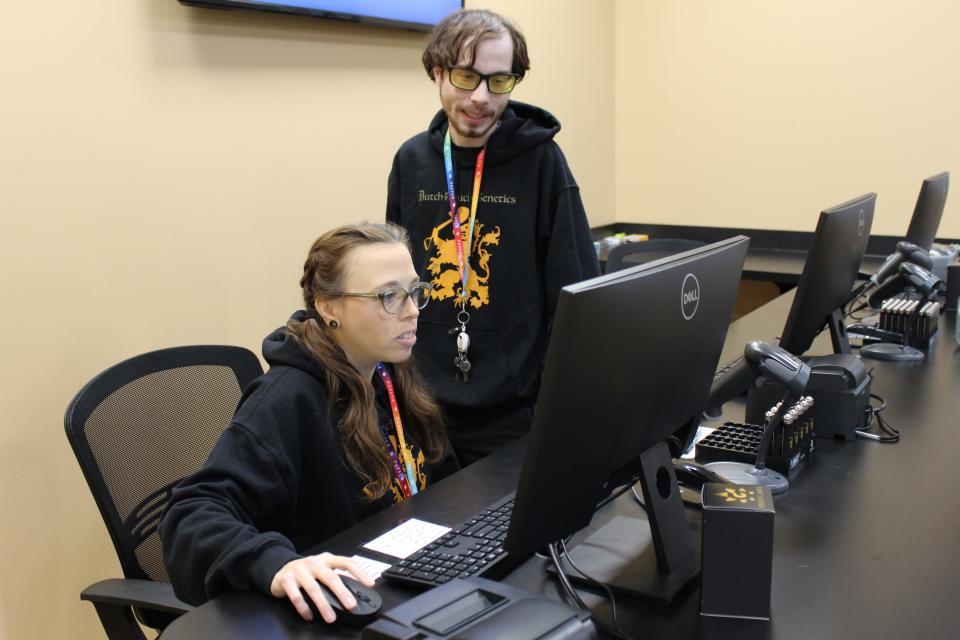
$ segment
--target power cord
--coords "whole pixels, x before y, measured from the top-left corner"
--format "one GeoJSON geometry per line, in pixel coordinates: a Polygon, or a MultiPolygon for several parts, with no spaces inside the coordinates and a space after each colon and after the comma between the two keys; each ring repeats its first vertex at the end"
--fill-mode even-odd
{"type": "Polygon", "coordinates": [[[599,502],[595,508],[594,513],[598,511],[603,507],[628,491],[634,488],[636,482],[631,482],[624,485],[599,502]]]}
{"type": "Polygon", "coordinates": [[[874,407],[870,402],[865,409],[866,416],[866,429],[857,429],[856,432],[858,437],[883,443],[893,444],[900,441],[900,431],[882,417],[881,413],[887,406],[886,402],[880,395],[870,393],[870,398],[876,400],[881,403],[879,407],[874,407]],[[873,425],[874,417],[876,418],[877,426],[882,433],[879,434],[869,431],[873,425]]]}
{"type": "Polygon", "coordinates": [[[558,544],[562,549],[562,554],[573,569],[587,581],[591,584],[603,588],[606,593],[606,598],[610,604],[611,610],[612,626],[599,618],[591,611],[591,617],[598,628],[605,633],[620,640],[636,640],[621,628],[618,621],[616,605],[614,594],[608,585],[586,574],[572,561],[565,547],[565,542],[549,544],[550,555],[562,588],[566,595],[583,610],[590,611],[573,586],[569,578],[563,569],[557,548],[558,544]]]}
{"type": "MultiPolygon", "coordinates": [[[[594,509],[594,513],[598,512],[603,507],[633,488],[636,483],[628,483],[622,486],[621,486],[604,499],[600,501],[594,509]]],[[[534,553],[535,557],[544,560],[550,560],[549,556],[544,554],[542,549],[534,553]]],[[[564,544],[572,538],[573,533],[560,541],[560,544],[564,544]]]]}
{"type": "Polygon", "coordinates": [[[868,280],[862,282],[858,288],[854,290],[849,301],[845,306],[844,313],[844,318],[851,317],[855,313],[869,306],[866,302],[855,308],[852,308],[855,303],[872,287],[872,282],[868,280]]]}
{"type": "Polygon", "coordinates": [[[642,497],[638,493],[634,485],[631,489],[635,502],[646,512],[646,506],[644,501],[642,497]]]}

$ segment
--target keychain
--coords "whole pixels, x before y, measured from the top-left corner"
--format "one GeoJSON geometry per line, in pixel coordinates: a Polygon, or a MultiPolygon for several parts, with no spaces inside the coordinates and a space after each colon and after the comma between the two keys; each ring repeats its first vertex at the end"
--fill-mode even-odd
{"type": "Polygon", "coordinates": [[[472,366],[467,356],[467,354],[470,344],[470,340],[469,336],[466,332],[466,325],[470,318],[470,314],[464,310],[458,313],[457,320],[460,324],[460,327],[455,327],[448,332],[451,334],[457,333],[456,344],[457,352],[457,356],[454,360],[454,364],[456,368],[455,380],[466,384],[469,380],[469,373],[472,366]]]}

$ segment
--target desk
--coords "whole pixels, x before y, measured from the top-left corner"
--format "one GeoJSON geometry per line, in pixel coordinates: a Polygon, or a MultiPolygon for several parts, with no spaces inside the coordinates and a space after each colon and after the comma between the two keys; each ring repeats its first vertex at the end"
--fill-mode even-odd
{"type": "MultiPolygon", "coordinates": [[[[783,291],[797,285],[803,270],[807,255],[806,251],[768,249],[764,248],[755,248],[751,246],[748,250],[742,273],[742,279],[770,282],[777,284],[783,291]]],[[[861,269],[864,273],[872,274],[882,265],[884,257],[866,255],[862,260],[861,269]]],[[[606,263],[606,252],[600,255],[601,262],[606,263]]]]}
{"type": "MultiPolygon", "coordinates": [[[[960,500],[955,472],[960,449],[960,354],[953,339],[954,315],[941,317],[941,335],[925,364],[869,362],[874,369],[873,391],[889,401],[884,415],[902,431],[902,441],[894,446],[860,440],[852,443],[818,439],[815,459],[794,481],[789,492],[776,500],[775,539],[771,619],[770,623],[699,617],[699,589],[695,588],[667,609],[619,598],[621,624],[635,637],[726,639],[953,638],[960,627],[960,500]]],[[[513,489],[519,475],[524,443],[519,442],[433,486],[421,494],[347,530],[322,545],[325,550],[348,555],[358,551],[358,546],[412,516],[451,526],[513,489]]],[[[172,623],[163,638],[358,638],[359,631],[302,622],[289,604],[249,592],[218,597],[172,623]]],[[[751,338],[769,338],[779,331],[793,296],[791,291],[731,325],[723,357],[736,353],[751,338]]],[[[544,561],[532,558],[505,578],[507,583],[559,599],[555,584],[543,572],[544,561]]],[[[598,512],[593,527],[618,514],[641,516],[627,494],[598,512]]],[[[387,609],[409,598],[414,592],[391,585],[378,585],[387,609]]],[[[587,603],[604,617],[609,613],[600,596],[586,595],[587,603]]],[[[830,340],[822,334],[811,352],[825,353],[830,340]]],[[[699,537],[699,512],[687,510],[695,536],[699,537]]],[[[732,404],[726,417],[740,420],[744,406],[732,404]]]]}
{"type": "MultiPolygon", "coordinates": [[[[622,222],[605,225],[590,229],[595,241],[617,233],[634,234],[645,234],[652,238],[680,238],[699,241],[708,244],[738,235],[750,237],[750,245],[743,270],[743,279],[775,282],[783,292],[798,283],[814,233],[805,232],[759,229],[711,227],[622,222]]],[[[894,252],[899,237],[871,235],[861,267],[862,272],[874,273],[887,255],[894,252]]],[[[605,262],[607,249],[602,249],[600,257],[601,262],[605,262]]],[[[940,238],[941,243],[949,244],[957,241],[940,238]]]]}
{"type": "MultiPolygon", "coordinates": [[[[784,287],[784,285],[792,287],[798,284],[807,256],[807,252],[774,250],[759,248],[750,248],[745,260],[742,278],[750,280],[770,281],[784,287]]],[[[877,256],[867,256],[863,258],[861,265],[861,271],[873,274],[883,263],[884,258],[877,256]]]]}

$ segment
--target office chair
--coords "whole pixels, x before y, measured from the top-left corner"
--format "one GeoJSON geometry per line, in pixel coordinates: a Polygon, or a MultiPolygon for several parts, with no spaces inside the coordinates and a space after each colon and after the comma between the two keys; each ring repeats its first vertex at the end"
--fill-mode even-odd
{"type": "Polygon", "coordinates": [[[175,597],[164,564],[157,528],[173,487],[187,475],[200,468],[233,415],[244,388],[263,371],[258,358],[249,350],[231,346],[189,346],[164,349],[136,356],[115,365],[93,378],[71,401],[65,413],[65,432],[113,541],[125,578],[104,580],[82,590],[81,599],[93,602],[109,639],[146,639],[136,621],[160,631],[178,616],[193,608],[175,597]]]}
{"type": "Polygon", "coordinates": [[[621,244],[612,248],[608,254],[606,262],[605,273],[610,273],[686,251],[704,246],[705,243],[695,240],[663,238],[621,244]]]}

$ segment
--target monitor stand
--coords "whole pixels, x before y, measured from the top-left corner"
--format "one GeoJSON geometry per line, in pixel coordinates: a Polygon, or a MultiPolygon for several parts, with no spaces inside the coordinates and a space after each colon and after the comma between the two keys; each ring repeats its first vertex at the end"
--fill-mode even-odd
{"type": "MultiPolygon", "coordinates": [[[[616,516],[569,552],[572,562],[587,575],[610,586],[615,591],[666,606],[699,576],[700,564],[676,480],[671,454],[666,443],[662,442],[640,455],[640,481],[649,522],[639,518],[616,516]]],[[[591,585],[564,558],[561,563],[570,579],[581,584],[591,585]]]]}
{"type": "Polygon", "coordinates": [[[832,345],[835,354],[850,354],[851,350],[845,327],[841,308],[837,308],[832,311],[827,321],[830,333],[832,345]]]}

